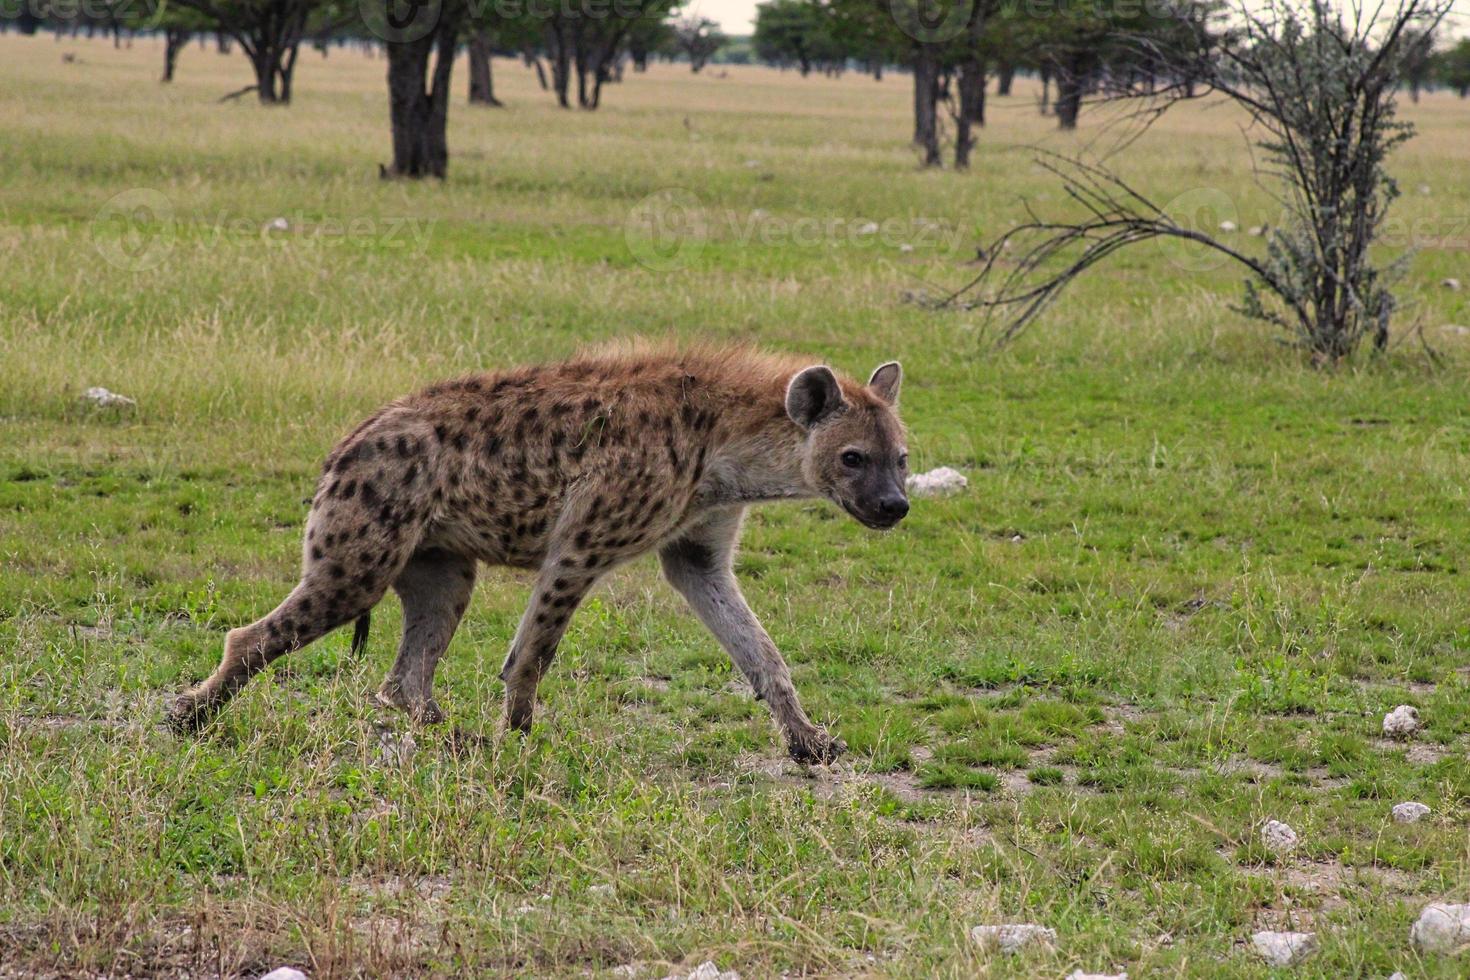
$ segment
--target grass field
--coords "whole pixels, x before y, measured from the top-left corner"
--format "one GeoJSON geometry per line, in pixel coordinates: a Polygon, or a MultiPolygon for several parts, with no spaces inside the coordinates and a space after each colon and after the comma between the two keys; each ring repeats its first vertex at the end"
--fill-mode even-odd
{"type": "MultiPolygon", "coordinates": [[[[1470,900],[1470,631],[1466,619],[1470,308],[1440,280],[1470,275],[1470,192],[1463,139],[1470,105],[1439,94],[1405,110],[1422,131],[1396,158],[1395,245],[1416,245],[1400,316],[1443,355],[1436,367],[1417,338],[1337,371],[1318,370],[1227,308],[1239,293],[1235,272],[1144,246],[1084,281],[1012,348],[992,350],[975,315],[922,310],[904,294],[963,282],[974,245],[1036,205],[1064,206],[1024,145],[1066,150],[1101,135],[1101,112],[1064,137],[1035,113],[1033,91],[994,100],[972,173],[920,173],[907,142],[908,79],[805,79],[760,69],[655,69],[610,88],[598,113],[558,111],[519,64],[496,63],[504,110],[469,110],[458,75],[447,184],[378,181],[389,148],[383,62],[354,53],[304,54],[291,108],[214,101],[249,81],[245,58],[189,48],[174,86],[159,86],[160,47],[1,36],[0,52],[0,975],[252,976],[286,962],[319,976],[602,976],[627,963],[653,978],[711,959],[746,976],[1060,977],[1076,968],[1141,976],[1266,976],[1248,941],[1256,929],[1314,929],[1322,947],[1294,976],[1460,977],[1468,961],[1415,955],[1407,931],[1425,902],[1470,900]],[[901,357],[914,470],[951,464],[970,477],[965,495],[920,503],[898,532],[875,536],[822,503],[768,507],[751,518],[737,569],[813,713],[853,748],[833,769],[797,768],[729,662],[646,560],[617,573],[573,619],[529,740],[499,737],[499,665],[528,587],[521,573],[488,573],[438,675],[448,727],[417,731],[368,703],[396,645],[398,606],[384,602],[366,658],[349,659],[343,633],[277,664],[200,741],[178,741],[158,724],[170,696],[214,667],[225,631],[265,613],[296,580],[301,524],[321,457],[382,401],[441,376],[567,354],[586,342],[632,335],[751,340],[862,372],[901,357]],[[1000,958],[969,940],[970,926],[1014,920],[1055,927],[1057,946],[1000,958]],[[671,258],[628,235],[652,197],[703,225],[671,258]],[[1427,727],[1407,745],[1380,737],[1384,711],[1415,704],[1427,727]],[[1302,834],[1294,856],[1266,853],[1258,830],[1275,817],[1302,834]],[[138,399],[132,413],[84,409],[78,395],[97,384],[138,399]],[[1434,810],[1414,826],[1390,822],[1389,807],[1412,798],[1434,810]]],[[[1229,110],[1195,105],[1167,117],[1118,158],[1122,172],[1162,200],[1228,204],[1242,230],[1273,217],[1229,110]]]]}

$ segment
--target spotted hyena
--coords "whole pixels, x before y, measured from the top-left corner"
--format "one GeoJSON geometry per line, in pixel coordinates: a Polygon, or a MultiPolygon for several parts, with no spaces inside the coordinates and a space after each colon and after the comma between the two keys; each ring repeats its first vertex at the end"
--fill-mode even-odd
{"type": "Polygon", "coordinates": [[[781,655],[741,595],[731,567],[745,507],[764,501],[826,497],[870,528],[889,529],[905,516],[906,439],[896,411],[902,368],[894,361],[877,368],[865,386],[807,361],[744,350],[657,351],[637,348],[588,355],[567,362],[447,381],[397,400],[367,419],[337,445],[326,460],[307,519],[301,583],[264,619],[229,633],[220,667],[171,706],[170,720],[180,731],[200,728],[263,666],[344,624],[356,621],[355,647],[365,643],[369,612],[391,586],[401,599],[405,626],[395,662],[377,697],[426,724],[443,717],[432,695],[432,675],[470,601],[479,562],[537,570],[535,586],[502,670],[509,728],[529,729],[537,687],[577,606],[597,580],[619,564],[656,550],[666,576],[731,656],[782,728],[793,758],[829,761],[844,748],[806,717],[781,655]]]}

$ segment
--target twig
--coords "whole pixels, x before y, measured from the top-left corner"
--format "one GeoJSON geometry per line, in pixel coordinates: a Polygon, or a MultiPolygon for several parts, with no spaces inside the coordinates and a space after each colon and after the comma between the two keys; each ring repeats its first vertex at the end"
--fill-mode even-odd
{"type": "Polygon", "coordinates": [[[234,92],[225,95],[216,101],[218,105],[241,97],[257,89],[257,85],[252,84],[234,92]]]}

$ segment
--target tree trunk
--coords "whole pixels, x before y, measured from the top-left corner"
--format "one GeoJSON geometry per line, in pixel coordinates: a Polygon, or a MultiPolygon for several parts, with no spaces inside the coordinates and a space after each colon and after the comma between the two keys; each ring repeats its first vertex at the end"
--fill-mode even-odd
{"type": "Polygon", "coordinates": [[[409,42],[387,42],[388,76],[394,155],[393,169],[384,168],[384,177],[446,177],[448,153],[446,134],[450,82],[459,26],[457,19],[444,14],[434,31],[422,38],[409,42]],[[436,55],[431,74],[429,62],[431,54],[436,55]]]}
{"type": "Polygon", "coordinates": [[[1078,115],[1087,80],[1078,65],[1074,64],[1060,66],[1057,75],[1057,87],[1055,105],[1055,112],[1061,130],[1075,130],[1078,115]]]}
{"type": "Polygon", "coordinates": [[[939,83],[939,69],[937,52],[932,45],[920,43],[916,48],[914,66],[914,106],[915,120],[914,143],[924,149],[924,167],[938,167],[942,161],[939,144],[937,104],[939,83]]]}
{"type": "Polygon", "coordinates": [[[278,103],[277,88],[277,58],[273,49],[267,44],[263,44],[258,41],[251,62],[256,80],[256,93],[261,104],[272,105],[278,103]]]}
{"type": "Polygon", "coordinates": [[[1016,66],[1002,61],[998,67],[997,80],[997,95],[1003,97],[1010,97],[1016,66]]]}
{"type": "Polygon", "coordinates": [[[216,33],[216,44],[218,53],[224,55],[230,54],[232,45],[231,39],[221,30],[216,33]]]}
{"type": "Polygon", "coordinates": [[[1047,115],[1049,110],[1049,98],[1051,74],[1051,68],[1048,64],[1043,64],[1040,69],[1040,76],[1042,85],[1039,104],[1039,111],[1041,115],[1047,115]]]}
{"type": "Polygon", "coordinates": [[[570,108],[569,88],[572,69],[573,48],[570,29],[560,22],[552,21],[546,28],[546,44],[548,56],[552,63],[552,86],[556,94],[558,104],[563,108],[570,108]]]}
{"type": "Polygon", "coordinates": [[[960,103],[956,121],[955,169],[968,169],[970,153],[975,141],[972,134],[972,126],[984,126],[984,107],[986,76],[984,62],[977,58],[971,58],[962,63],[959,70],[958,86],[960,103]]]}
{"type": "Polygon", "coordinates": [[[284,105],[290,103],[294,76],[294,70],[299,52],[299,39],[290,45],[283,57],[278,63],[277,68],[278,87],[277,92],[278,103],[284,105]]]}
{"type": "Polygon", "coordinates": [[[165,83],[171,82],[174,78],[178,54],[188,43],[190,36],[190,31],[174,28],[169,28],[165,30],[164,69],[161,81],[165,83]]]}
{"type": "Polygon", "coordinates": [[[583,45],[579,43],[576,48],[573,60],[573,67],[577,81],[577,105],[583,109],[591,108],[590,101],[592,97],[590,82],[593,70],[588,53],[583,45]]]}
{"type": "Polygon", "coordinates": [[[492,60],[493,52],[491,32],[483,29],[475,29],[468,44],[469,96],[469,103],[497,107],[503,104],[495,97],[493,89],[492,60]]]}
{"type": "Polygon", "coordinates": [[[534,67],[541,90],[545,91],[549,89],[548,81],[544,67],[539,56],[534,53],[530,48],[525,48],[522,53],[523,61],[527,67],[534,67]]]}

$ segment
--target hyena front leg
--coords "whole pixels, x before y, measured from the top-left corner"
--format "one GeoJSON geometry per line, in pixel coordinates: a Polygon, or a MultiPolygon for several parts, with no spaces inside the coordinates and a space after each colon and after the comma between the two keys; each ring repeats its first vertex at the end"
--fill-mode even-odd
{"type": "Polygon", "coordinates": [[[785,661],[742,595],[731,567],[744,508],[733,508],[708,515],[679,538],[663,546],[659,552],[665,576],[682,595],[750,682],[758,699],[765,700],[786,738],[790,755],[799,762],[831,762],[847,748],[809,720],[801,705],[785,661]]]}
{"type": "Polygon", "coordinates": [[[539,682],[549,667],[572,614],[597,579],[597,574],[575,555],[564,553],[555,545],[538,575],[533,594],[521,619],[500,676],[506,683],[506,723],[510,730],[525,732],[530,730],[539,682]]]}
{"type": "Polygon", "coordinates": [[[432,683],[435,670],[462,618],[474,589],[476,566],[475,558],[438,550],[425,550],[414,554],[392,585],[403,605],[403,634],[394,666],[377,693],[379,703],[406,711],[417,723],[434,724],[443,720],[443,714],[432,695],[432,683]]]}

